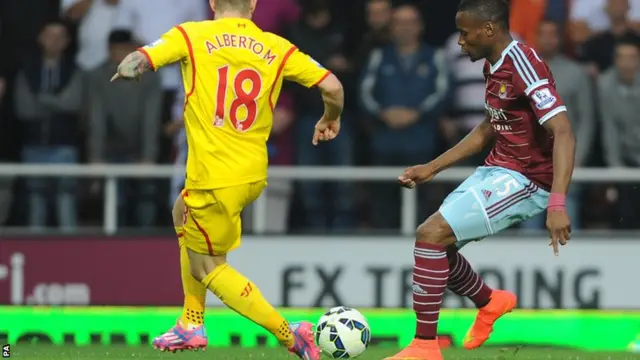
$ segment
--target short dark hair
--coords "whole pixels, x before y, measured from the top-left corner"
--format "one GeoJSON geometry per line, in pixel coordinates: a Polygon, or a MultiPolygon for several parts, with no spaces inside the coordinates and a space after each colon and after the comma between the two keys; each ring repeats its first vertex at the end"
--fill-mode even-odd
{"type": "Polygon", "coordinates": [[[68,33],[70,28],[68,23],[64,20],[59,18],[56,18],[46,22],[40,29],[41,34],[45,29],[51,26],[60,26],[64,28],[67,33],[68,33]]]}
{"type": "Polygon", "coordinates": [[[325,0],[307,0],[302,3],[301,8],[303,17],[315,15],[319,13],[322,13],[326,11],[330,11],[330,6],[329,1],[325,0]]]}
{"type": "Polygon", "coordinates": [[[458,8],[458,12],[467,11],[472,13],[479,18],[485,21],[491,21],[500,24],[504,29],[509,30],[510,3],[509,0],[462,0],[458,8]]]}
{"type": "Polygon", "coordinates": [[[108,42],[110,45],[119,44],[125,44],[134,42],[132,33],[129,30],[117,29],[112,31],[109,35],[108,42]]]}
{"type": "Polygon", "coordinates": [[[547,24],[553,25],[560,29],[562,28],[562,24],[560,21],[550,18],[545,17],[540,21],[539,26],[541,26],[547,24]]]}
{"type": "Polygon", "coordinates": [[[635,48],[640,51],[640,39],[638,36],[632,35],[625,35],[618,39],[617,40],[615,46],[616,49],[621,46],[630,46],[635,48]]]}

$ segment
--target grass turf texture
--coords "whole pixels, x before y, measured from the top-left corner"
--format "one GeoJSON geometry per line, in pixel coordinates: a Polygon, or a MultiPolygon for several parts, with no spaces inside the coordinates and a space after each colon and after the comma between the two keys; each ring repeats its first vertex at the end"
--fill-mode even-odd
{"type": "MultiPolygon", "coordinates": [[[[94,346],[82,347],[68,346],[14,345],[11,350],[11,358],[29,360],[43,360],[80,359],[84,360],[141,359],[172,359],[176,360],[189,359],[198,360],[202,359],[229,360],[261,359],[278,360],[294,360],[295,358],[282,349],[272,349],[210,348],[206,351],[169,353],[161,353],[149,347],[103,346],[94,346]]],[[[462,349],[451,349],[444,352],[445,360],[523,360],[528,359],[537,360],[625,360],[640,359],[640,354],[620,353],[606,353],[584,352],[580,351],[522,347],[524,348],[488,348],[469,351],[462,349]]],[[[396,349],[381,347],[373,347],[360,357],[359,360],[380,360],[395,353],[396,349]]]]}

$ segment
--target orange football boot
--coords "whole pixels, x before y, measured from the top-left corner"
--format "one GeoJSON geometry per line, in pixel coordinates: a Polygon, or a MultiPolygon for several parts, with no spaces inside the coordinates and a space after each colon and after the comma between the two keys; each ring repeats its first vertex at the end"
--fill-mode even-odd
{"type": "Polygon", "coordinates": [[[395,355],[386,358],[383,360],[443,360],[443,358],[437,338],[436,340],[430,340],[414,339],[410,345],[395,355]]]}
{"type": "Polygon", "coordinates": [[[463,341],[463,346],[467,349],[471,350],[479,347],[489,338],[493,328],[494,323],[501,317],[507,313],[511,312],[515,308],[517,301],[516,295],[510,292],[502,290],[493,290],[489,303],[480,309],[472,326],[467,333],[463,341]]]}

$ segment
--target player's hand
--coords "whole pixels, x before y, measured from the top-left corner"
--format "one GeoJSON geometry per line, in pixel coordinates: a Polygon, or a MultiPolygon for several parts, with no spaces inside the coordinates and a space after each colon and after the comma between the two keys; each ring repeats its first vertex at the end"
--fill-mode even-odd
{"type": "Polygon", "coordinates": [[[118,65],[116,73],[112,77],[110,81],[112,82],[119,79],[134,80],[140,80],[144,71],[148,69],[150,66],[146,58],[143,54],[138,51],[136,51],[127,55],[122,62],[118,65]]]}
{"type": "Polygon", "coordinates": [[[140,75],[135,73],[133,69],[127,64],[126,65],[123,61],[118,67],[116,72],[112,77],[109,82],[113,82],[119,79],[130,80],[139,80],[140,76],[140,75]]]}
{"type": "Polygon", "coordinates": [[[318,121],[315,127],[312,142],[315,147],[319,142],[324,141],[329,141],[335,139],[338,135],[340,131],[340,118],[333,120],[329,120],[323,117],[322,119],[318,121]]]}
{"type": "Polygon", "coordinates": [[[437,173],[436,168],[430,163],[426,164],[409,167],[398,178],[398,183],[402,186],[411,189],[415,188],[419,184],[430,181],[434,178],[437,173]]]}
{"type": "Polygon", "coordinates": [[[546,225],[549,231],[551,241],[549,245],[553,247],[554,254],[558,256],[559,251],[558,244],[565,246],[571,237],[571,227],[570,220],[565,210],[551,210],[547,212],[547,218],[546,225]]]}

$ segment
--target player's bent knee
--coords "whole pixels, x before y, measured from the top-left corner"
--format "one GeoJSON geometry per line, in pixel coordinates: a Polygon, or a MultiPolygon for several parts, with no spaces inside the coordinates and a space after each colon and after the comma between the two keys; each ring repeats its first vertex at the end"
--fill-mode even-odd
{"type": "Polygon", "coordinates": [[[190,263],[190,271],[192,276],[197,280],[201,282],[212,272],[217,268],[215,267],[221,266],[227,263],[227,254],[216,255],[212,256],[208,254],[202,254],[194,251],[188,248],[187,253],[189,257],[190,263]]]}
{"type": "Polygon", "coordinates": [[[207,275],[206,271],[202,267],[198,266],[192,262],[190,265],[190,272],[193,277],[194,278],[198,281],[201,282],[204,280],[207,275]]]}
{"type": "Polygon", "coordinates": [[[418,227],[416,233],[416,242],[431,244],[433,245],[448,246],[455,243],[455,237],[453,231],[442,215],[437,211],[418,227]]]}

